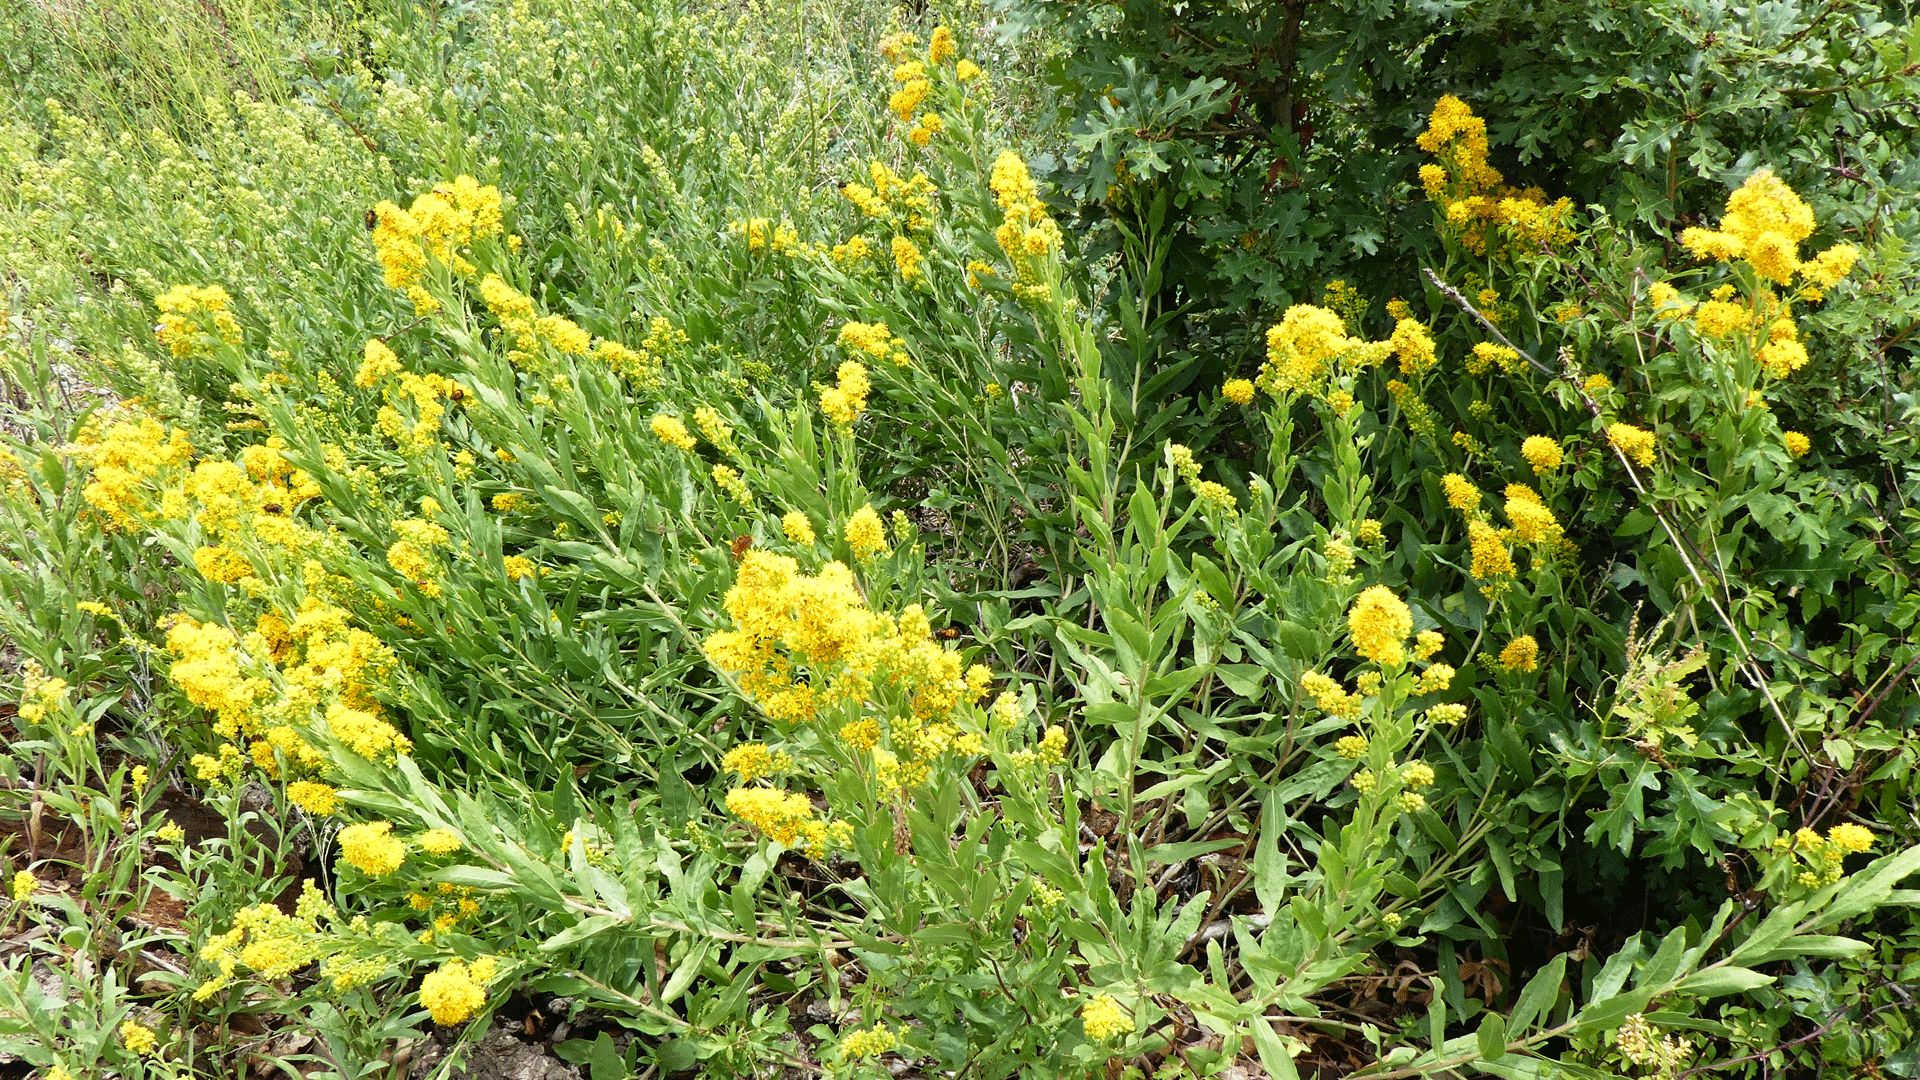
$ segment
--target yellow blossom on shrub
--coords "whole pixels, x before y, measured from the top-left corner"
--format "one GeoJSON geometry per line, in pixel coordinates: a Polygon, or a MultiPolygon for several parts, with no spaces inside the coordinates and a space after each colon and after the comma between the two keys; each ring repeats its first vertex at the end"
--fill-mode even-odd
{"type": "Polygon", "coordinates": [[[1519,353],[1511,347],[1493,342],[1480,342],[1475,345],[1466,364],[1468,374],[1479,375],[1496,366],[1506,373],[1513,374],[1521,370],[1523,366],[1519,353]]]}
{"type": "Polygon", "coordinates": [[[897,1034],[881,1022],[870,1029],[856,1029],[843,1036],[840,1045],[842,1056],[847,1059],[855,1059],[873,1056],[890,1050],[897,1045],[897,1034]]]}
{"type": "Polygon", "coordinates": [[[16,902],[22,902],[29,898],[39,888],[40,882],[32,872],[23,869],[15,873],[11,881],[11,897],[16,902]]]}
{"type": "Polygon", "coordinates": [[[306,812],[319,816],[330,816],[336,812],[339,806],[336,790],[327,784],[310,781],[296,781],[288,784],[286,789],[289,800],[306,812]]]}
{"type": "Polygon", "coordinates": [[[956,64],[955,76],[958,81],[965,82],[981,77],[983,73],[982,69],[974,62],[968,59],[962,59],[956,64]]]}
{"type": "Polygon", "coordinates": [[[392,375],[399,373],[402,369],[397,357],[387,345],[376,337],[368,340],[364,348],[363,359],[354,379],[356,387],[365,388],[374,386],[392,375]]]}
{"type": "Polygon", "coordinates": [[[1357,652],[1367,659],[1386,666],[1400,665],[1406,662],[1405,641],[1412,632],[1411,613],[1406,604],[1384,586],[1373,586],[1360,594],[1348,614],[1349,629],[1357,652]]]}
{"type": "Polygon", "coordinates": [[[1480,489],[1464,476],[1457,473],[1448,473],[1442,479],[1442,487],[1446,498],[1450,506],[1465,513],[1477,509],[1482,497],[1480,489]]]}
{"type": "Polygon", "coordinates": [[[1529,462],[1537,474],[1544,474],[1560,467],[1564,460],[1564,454],[1558,443],[1550,437],[1538,435],[1527,437],[1522,444],[1521,451],[1523,458],[1529,462]]]}
{"type": "Polygon", "coordinates": [[[1401,373],[1410,375],[1417,374],[1432,366],[1436,359],[1435,344],[1424,324],[1412,318],[1403,318],[1398,320],[1389,340],[1389,344],[1400,363],[1401,373]]]}
{"type": "Polygon", "coordinates": [[[1796,274],[1803,274],[1819,286],[1831,287],[1850,270],[1858,254],[1850,245],[1837,245],[1804,264],[1798,257],[1799,244],[1812,234],[1815,224],[1811,208],[1767,168],[1756,171],[1728,197],[1718,231],[1693,227],[1682,232],[1681,241],[1696,257],[1727,261],[1743,258],[1759,275],[1781,285],[1789,285],[1796,274]]]}
{"type": "Polygon", "coordinates": [[[1515,567],[1500,531],[1481,521],[1476,520],[1468,522],[1468,530],[1471,558],[1470,575],[1478,581],[1487,582],[1515,575],[1515,567]]]}
{"type": "Polygon", "coordinates": [[[509,580],[519,580],[523,578],[535,578],[538,574],[538,566],[531,558],[519,555],[512,555],[503,557],[503,570],[509,580]]]}
{"type": "Polygon", "coordinates": [[[848,519],[844,531],[844,536],[854,556],[863,561],[887,552],[888,548],[881,520],[870,504],[863,506],[848,519]]]}
{"type": "Polygon", "coordinates": [[[1080,1012],[1088,1038],[1104,1042],[1114,1036],[1129,1033],[1135,1030],[1134,1020],[1110,994],[1097,994],[1087,1001],[1080,1012]]]}
{"type": "Polygon", "coordinates": [[[1317,706],[1329,715],[1350,719],[1358,718],[1363,704],[1362,698],[1350,693],[1335,680],[1319,672],[1308,672],[1301,676],[1299,685],[1301,690],[1313,697],[1317,706]]]}
{"type": "Polygon", "coordinates": [[[1200,481],[1192,485],[1194,494],[1204,507],[1219,511],[1232,511],[1237,505],[1237,497],[1224,485],[1210,481],[1200,481]]]}
{"type": "Polygon", "coordinates": [[[781,520],[783,535],[792,542],[811,545],[816,541],[816,535],[809,518],[803,511],[794,510],[784,515],[781,520]]]}
{"type": "Polygon", "coordinates": [[[1362,735],[1346,735],[1335,741],[1335,749],[1340,757],[1351,760],[1356,760],[1366,755],[1369,744],[1367,738],[1362,735]]]}
{"type": "Polygon", "coordinates": [[[1511,523],[1510,536],[1514,541],[1525,544],[1553,545],[1563,537],[1562,528],[1553,513],[1536,499],[1508,497],[1504,507],[1511,523]]]}
{"type": "Polygon", "coordinates": [[[1284,313],[1280,322],[1266,332],[1267,361],[1256,384],[1281,392],[1304,390],[1325,374],[1335,359],[1361,350],[1367,343],[1347,335],[1345,322],[1332,311],[1313,305],[1293,305],[1284,313]]]}
{"type": "Polygon", "coordinates": [[[1790,456],[1794,458],[1800,458],[1809,452],[1811,448],[1811,442],[1809,436],[1797,431],[1785,431],[1783,435],[1783,443],[1790,456]]]}
{"type": "Polygon", "coordinates": [[[440,968],[424,976],[419,992],[419,1002],[428,1009],[435,1024],[450,1025],[464,1022],[486,1004],[485,984],[492,976],[494,964],[491,958],[483,958],[470,965],[457,958],[446,961],[440,968]]]}
{"type": "Polygon", "coordinates": [[[390,822],[380,821],[353,825],[342,829],[338,836],[342,859],[365,874],[378,877],[394,872],[404,863],[408,848],[403,841],[390,835],[392,827],[390,822]]]}
{"type": "Polygon", "coordinates": [[[1827,842],[1847,852],[1858,853],[1867,851],[1874,844],[1874,835],[1871,830],[1863,826],[1849,822],[1836,825],[1829,830],[1827,842]]]}
{"type": "Polygon", "coordinates": [[[1225,398],[1236,405],[1247,405],[1252,402],[1255,392],[1254,384],[1250,380],[1242,379],[1229,379],[1222,385],[1222,393],[1225,398]]]}
{"type": "Polygon", "coordinates": [[[871,386],[866,367],[857,361],[848,360],[840,364],[837,370],[838,386],[818,388],[821,411],[839,428],[848,430],[865,409],[871,386]]]}
{"type": "Polygon", "coordinates": [[[133,1053],[140,1056],[152,1055],[157,1046],[157,1035],[149,1028],[130,1019],[120,1025],[119,1034],[122,1044],[133,1053]]]}
{"type": "Polygon", "coordinates": [[[1655,459],[1656,438],[1654,433],[1630,424],[1616,422],[1609,425],[1606,434],[1611,446],[1637,464],[1644,466],[1651,466],[1655,459]]]}
{"type": "Polygon", "coordinates": [[[744,743],[731,749],[723,757],[723,768],[736,773],[744,783],[786,771],[793,767],[792,757],[784,752],[773,752],[764,743],[744,743]]]}
{"type": "Polygon", "coordinates": [[[958,54],[955,36],[948,26],[940,25],[931,32],[928,51],[928,63],[936,65],[958,54]]]}
{"type": "Polygon", "coordinates": [[[1539,649],[1537,642],[1532,635],[1522,635],[1511,640],[1503,649],[1499,658],[1500,665],[1509,673],[1529,673],[1537,670],[1539,649]]]}
{"type": "Polygon", "coordinates": [[[160,312],[156,335],[176,358],[185,358],[206,352],[205,339],[209,337],[226,344],[237,344],[241,338],[240,326],[227,309],[232,299],[219,285],[202,287],[179,285],[157,297],[155,303],[160,312]]]}
{"type": "Polygon", "coordinates": [[[423,832],[416,841],[422,850],[435,855],[445,855],[460,851],[464,846],[459,836],[448,830],[436,828],[423,832]]]}
{"type": "Polygon", "coordinates": [[[679,418],[666,414],[657,414],[651,420],[650,427],[653,434],[664,443],[688,451],[694,450],[698,442],[679,418]]]}
{"type": "Polygon", "coordinates": [[[907,237],[895,236],[891,242],[891,250],[896,268],[903,281],[912,284],[925,279],[924,256],[917,245],[907,237]]]}
{"type": "Polygon", "coordinates": [[[807,795],[760,787],[744,787],[731,790],[725,799],[728,811],[783,846],[792,846],[801,835],[803,826],[813,818],[813,806],[807,795]]]}

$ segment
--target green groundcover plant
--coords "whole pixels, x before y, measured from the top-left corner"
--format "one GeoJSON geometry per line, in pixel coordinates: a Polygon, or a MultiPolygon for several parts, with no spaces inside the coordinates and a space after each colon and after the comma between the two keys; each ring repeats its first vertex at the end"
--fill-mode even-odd
{"type": "Polygon", "coordinates": [[[973,8],[909,15],[827,4],[517,3],[282,10],[221,50],[151,36],[114,48],[50,5],[14,15],[34,47],[0,143],[10,404],[0,514],[12,712],[0,808],[7,891],[0,1048],[44,1076],[393,1075],[431,1047],[444,1075],[504,1025],[592,1074],[1084,1076],[1602,1076],[1920,1074],[1915,617],[1909,266],[1899,233],[1783,180],[1793,161],[1743,163],[1683,229],[1556,193],[1572,173],[1502,171],[1499,118],[1434,92],[1390,156],[1417,262],[1327,281],[1349,263],[1302,256],[1286,289],[1232,293],[1241,337],[1194,317],[1198,285],[1169,286],[1168,204],[1146,175],[1114,175],[1107,203],[1146,215],[1093,222],[1075,182],[1047,183],[1038,75],[973,8]],[[145,80],[144,42],[192,60],[211,96],[145,80]],[[98,63],[48,74],[61,49],[98,63]]]}

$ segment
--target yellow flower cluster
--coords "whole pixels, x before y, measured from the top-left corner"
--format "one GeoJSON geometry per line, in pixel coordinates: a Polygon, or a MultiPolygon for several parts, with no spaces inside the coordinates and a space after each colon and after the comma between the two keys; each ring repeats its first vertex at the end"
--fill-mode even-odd
{"type": "Polygon", "coordinates": [[[1505,186],[1503,176],[1489,164],[1485,122],[1458,98],[1447,94],[1436,103],[1426,128],[1416,140],[1420,148],[1439,157],[1439,162],[1422,165],[1418,174],[1428,198],[1442,208],[1448,227],[1467,250],[1479,255],[1521,255],[1563,245],[1573,238],[1568,226],[1572,203],[1564,197],[1549,203],[1539,188],[1517,189],[1505,186]]]}
{"type": "Polygon", "coordinates": [[[938,191],[923,172],[916,172],[904,181],[883,162],[871,161],[867,170],[871,185],[850,181],[840,189],[842,195],[867,217],[898,226],[902,224],[907,232],[924,232],[930,229],[937,210],[938,191]]]}
{"type": "Polygon", "coordinates": [[[889,550],[881,520],[869,503],[854,512],[849,518],[844,528],[844,536],[854,557],[863,562],[885,553],[889,550]]]}
{"type": "Polygon", "coordinates": [[[465,276],[476,272],[475,266],[460,254],[474,242],[502,232],[502,199],[497,187],[479,185],[472,177],[463,175],[416,198],[410,208],[404,210],[390,201],[382,201],[374,208],[375,220],[372,241],[388,287],[406,291],[418,314],[427,314],[440,306],[422,284],[432,258],[465,276]]]}
{"type": "Polygon", "coordinates": [[[1789,430],[1783,433],[1783,444],[1791,457],[1797,459],[1807,454],[1811,448],[1811,442],[1809,437],[1803,433],[1789,430]]]}
{"type": "Polygon", "coordinates": [[[126,1020],[119,1026],[119,1033],[122,1044],[131,1052],[140,1056],[152,1055],[157,1046],[157,1036],[152,1030],[132,1020],[126,1020]]]}
{"type": "Polygon", "coordinates": [[[1487,160],[1486,122],[1451,93],[1436,102],[1425,131],[1414,142],[1441,161],[1421,166],[1421,188],[1427,189],[1427,198],[1442,208],[1449,227],[1464,247],[1477,256],[1519,256],[1567,244],[1573,235],[1566,222],[1572,214],[1572,200],[1563,197],[1550,203],[1540,188],[1511,188],[1487,160]]]}
{"type": "Polygon", "coordinates": [[[1084,1028],[1088,1037],[1099,1042],[1134,1031],[1135,1025],[1132,1018],[1114,997],[1105,993],[1095,995],[1086,1002],[1081,1011],[1084,1028]]]}
{"type": "Polygon", "coordinates": [[[1373,586],[1360,594],[1348,614],[1349,629],[1356,651],[1365,658],[1385,666],[1399,666],[1406,662],[1405,640],[1412,634],[1412,617],[1407,605],[1384,586],[1373,586]]]}
{"type": "Polygon", "coordinates": [[[1696,257],[1726,262],[1743,258],[1760,276],[1780,285],[1790,285],[1796,275],[1803,276],[1819,287],[1832,287],[1851,270],[1857,258],[1857,250],[1848,244],[1837,244],[1805,263],[1798,256],[1799,244],[1811,235],[1816,224],[1810,207],[1768,169],[1760,169],[1729,195],[1718,230],[1691,227],[1683,232],[1680,240],[1696,257]]]}
{"type": "Polygon", "coordinates": [[[1222,387],[1222,394],[1225,399],[1236,405],[1244,406],[1251,403],[1255,395],[1255,386],[1251,380],[1237,378],[1226,380],[1222,387]]]}
{"type": "Polygon", "coordinates": [[[405,841],[391,835],[392,823],[384,821],[352,825],[342,829],[338,835],[342,860],[363,873],[373,877],[381,877],[398,870],[405,860],[408,850],[405,841]]]}
{"type": "Polygon", "coordinates": [[[1046,211],[1024,159],[1014,151],[1006,150],[997,155],[989,179],[989,185],[997,204],[1003,212],[1003,223],[996,229],[995,238],[1016,272],[1015,295],[1021,298],[1043,302],[1049,299],[1049,287],[1042,281],[1041,262],[1047,255],[1059,249],[1063,237],[1057,224],[1046,211]]]}
{"type": "Polygon", "coordinates": [[[1651,466],[1654,462],[1657,443],[1655,433],[1623,422],[1617,422],[1609,425],[1606,433],[1609,444],[1615,449],[1635,463],[1644,466],[1651,466]]]}
{"type": "Polygon", "coordinates": [[[202,1002],[233,983],[242,964],[263,982],[278,981],[319,959],[328,950],[329,936],[320,924],[338,919],[337,912],[310,880],[305,884],[292,916],[268,902],[239,910],[228,932],[212,935],[200,951],[201,960],[214,966],[217,974],[201,983],[192,996],[202,1002]]]}
{"type": "Polygon", "coordinates": [[[798,544],[810,545],[816,542],[816,535],[810,519],[803,511],[789,511],[781,520],[782,532],[787,539],[798,544]]]}
{"type": "Polygon", "coordinates": [[[38,888],[40,883],[36,876],[30,871],[22,869],[14,874],[10,884],[10,894],[13,901],[17,903],[22,902],[31,897],[38,888]]]}
{"type": "Polygon", "coordinates": [[[1544,475],[1560,467],[1564,461],[1564,452],[1555,440],[1548,436],[1534,435],[1524,440],[1521,447],[1521,455],[1532,467],[1536,474],[1544,475]]]}
{"type": "Polygon", "coordinates": [[[155,303],[160,313],[155,335],[174,357],[182,359],[207,354],[215,342],[234,345],[241,341],[241,328],[228,308],[232,298],[219,286],[178,285],[156,298],[155,303]]]}
{"type": "Polygon", "coordinates": [[[815,816],[812,802],[806,795],[762,787],[740,787],[729,791],[725,801],[729,811],[770,839],[787,847],[801,846],[817,854],[833,846],[843,846],[851,841],[851,826],[843,821],[827,822],[815,816]]]}
{"type": "Polygon", "coordinates": [[[910,239],[904,236],[894,236],[891,241],[891,251],[896,269],[902,280],[908,284],[916,284],[926,280],[925,257],[917,245],[910,239]]]}
{"type": "Polygon", "coordinates": [[[714,464],[710,471],[710,477],[718,489],[725,493],[743,508],[750,508],[753,504],[753,496],[751,490],[740,473],[726,464],[714,464]]]}
{"type": "Polygon", "coordinates": [[[1435,344],[1426,325],[1410,317],[1397,319],[1395,328],[1388,341],[1388,345],[1399,360],[1402,374],[1414,375],[1427,371],[1436,361],[1436,349],[1435,344]]]}
{"type": "Polygon", "coordinates": [[[654,378],[662,357],[675,354],[688,344],[690,335],[657,316],[649,321],[649,331],[636,350],[606,338],[596,338],[571,320],[557,315],[540,315],[532,299],[512,287],[496,274],[487,274],[480,283],[481,298],[499,323],[498,334],[511,342],[505,358],[517,368],[538,370],[545,363],[541,348],[543,343],[562,355],[592,356],[621,376],[645,385],[654,378]]]}
{"type": "Polygon", "coordinates": [[[697,441],[680,418],[665,414],[657,414],[651,420],[650,429],[654,435],[664,443],[690,452],[697,447],[697,441]]]}
{"type": "Polygon", "coordinates": [[[1772,842],[1775,852],[1781,854],[1791,853],[1806,865],[1795,879],[1800,886],[1811,888],[1831,884],[1843,875],[1846,855],[1867,852],[1876,841],[1872,830],[1851,822],[1844,822],[1832,827],[1825,838],[1811,828],[1802,827],[1790,838],[1783,836],[1772,842]]]}
{"type": "Polygon", "coordinates": [[[1530,673],[1538,669],[1539,646],[1533,635],[1521,635],[1511,640],[1503,649],[1499,658],[1500,665],[1507,673],[1530,673]]]}
{"type": "Polygon", "coordinates": [[[766,218],[751,218],[732,222],[730,228],[735,235],[745,235],[750,253],[770,250],[774,255],[793,256],[804,251],[797,230],[790,222],[782,221],[776,225],[766,218]]]}
{"type": "Polygon", "coordinates": [[[1525,362],[1514,348],[1491,342],[1481,342],[1476,344],[1464,363],[1468,374],[1478,376],[1497,366],[1506,374],[1518,374],[1525,370],[1525,362]]]}
{"type": "Polygon", "coordinates": [[[794,765],[792,756],[783,751],[775,752],[763,743],[746,743],[735,747],[725,754],[722,763],[724,768],[737,774],[744,783],[789,771],[794,765]]]}
{"type": "Polygon", "coordinates": [[[458,958],[448,960],[440,968],[424,976],[419,991],[419,1003],[427,1009],[436,1024],[449,1025],[463,1022],[484,1006],[486,999],[486,984],[494,977],[496,962],[493,957],[482,957],[469,964],[458,958]]]}
{"type": "Polygon", "coordinates": [[[906,342],[893,334],[884,322],[868,323],[850,321],[842,326],[837,338],[838,344],[857,355],[864,354],[876,360],[888,359],[898,367],[906,367],[911,361],[906,349],[906,342]]]}
{"type": "Polygon", "coordinates": [[[1338,681],[1318,672],[1308,672],[1300,678],[1300,688],[1315,699],[1316,705],[1330,716],[1354,719],[1359,716],[1364,704],[1363,696],[1348,692],[1338,681]]]}
{"type": "Polygon", "coordinates": [[[159,486],[192,460],[193,448],[185,430],[165,427],[150,416],[98,425],[90,420],[76,442],[60,449],[90,467],[89,478],[81,493],[88,503],[117,527],[136,527],[156,515],[155,501],[159,486]]]}
{"type": "MultiPolygon", "coordinates": [[[[1260,389],[1275,395],[1306,391],[1316,387],[1333,369],[1336,361],[1347,360],[1361,366],[1376,366],[1397,348],[1392,342],[1371,342],[1348,336],[1344,320],[1335,312],[1313,305],[1292,305],[1283,315],[1281,321],[1266,331],[1267,359],[1254,383],[1260,389]]],[[[1409,336],[1403,336],[1402,346],[1413,350],[1402,355],[1420,355],[1409,343],[1409,336]]],[[[1431,339],[1425,339],[1430,357],[1431,339]]]]}
{"type": "Polygon", "coordinates": [[[857,361],[849,360],[839,365],[837,372],[837,386],[816,386],[822,411],[834,425],[844,431],[849,430],[865,409],[871,385],[866,367],[857,361]]]}
{"type": "Polygon", "coordinates": [[[840,1048],[843,1059],[856,1059],[874,1056],[892,1049],[898,1044],[897,1034],[884,1023],[880,1023],[869,1029],[856,1029],[842,1036],[840,1048]]]}

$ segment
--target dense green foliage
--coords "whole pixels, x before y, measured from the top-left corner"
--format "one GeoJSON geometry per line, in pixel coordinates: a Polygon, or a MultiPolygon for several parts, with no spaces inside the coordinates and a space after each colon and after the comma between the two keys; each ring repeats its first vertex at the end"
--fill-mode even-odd
{"type": "Polygon", "coordinates": [[[1920,1074],[1911,984],[1920,970],[1919,648],[1920,410],[1914,360],[1920,26],[1894,5],[1082,5],[1020,0],[938,13],[835,3],[106,4],[86,11],[22,0],[6,8],[0,214],[9,404],[0,509],[0,624],[12,646],[0,842],[8,878],[0,1047],[52,1075],[373,1074],[436,1027],[461,1059],[498,1019],[529,1035],[563,1017],[556,1053],[592,1073],[1078,1075],[1594,1076],[1920,1074]]]}

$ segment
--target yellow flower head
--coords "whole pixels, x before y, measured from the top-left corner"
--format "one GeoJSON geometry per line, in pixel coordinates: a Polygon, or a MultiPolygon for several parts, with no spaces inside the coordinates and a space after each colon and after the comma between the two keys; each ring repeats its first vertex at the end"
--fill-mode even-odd
{"type": "Polygon", "coordinates": [[[870,1029],[856,1029],[843,1035],[840,1046],[842,1056],[848,1060],[870,1057],[893,1049],[897,1044],[897,1034],[881,1022],[870,1029]]]}
{"type": "Polygon", "coordinates": [[[1523,443],[1521,449],[1522,456],[1531,464],[1535,472],[1543,475],[1560,467],[1564,460],[1563,451],[1556,441],[1546,436],[1535,435],[1527,438],[1523,443]]]}
{"type": "Polygon", "coordinates": [[[809,518],[803,511],[794,510],[784,515],[781,520],[783,534],[789,540],[796,543],[810,545],[816,541],[816,535],[809,518]]]}
{"type": "Polygon", "coordinates": [[[1655,461],[1656,439],[1654,433],[1630,424],[1615,422],[1607,428],[1607,437],[1610,445],[1633,462],[1643,466],[1651,466],[1655,461]]]}
{"type": "Polygon", "coordinates": [[[1797,459],[1807,454],[1811,448],[1811,442],[1809,437],[1803,433],[1796,431],[1785,431],[1783,435],[1783,443],[1790,456],[1797,459]]]}
{"type": "Polygon", "coordinates": [[[1374,586],[1361,593],[1350,610],[1348,617],[1349,628],[1356,650],[1365,658],[1386,666],[1396,666],[1406,663],[1405,641],[1412,632],[1412,617],[1407,605],[1384,586],[1374,586]]]}
{"type": "Polygon", "coordinates": [[[822,411],[837,426],[843,429],[850,428],[865,409],[871,386],[866,366],[856,361],[849,360],[840,364],[837,370],[837,387],[819,387],[819,398],[822,411]]]}
{"type": "Polygon", "coordinates": [[[1254,398],[1255,388],[1253,383],[1246,379],[1229,379],[1222,385],[1222,394],[1226,399],[1234,404],[1244,406],[1250,404],[1254,398]]]}
{"type": "Polygon", "coordinates": [[[865,561],[888,551],[888,547],[881,519],[869,503],[858,510],[848,519],[844,531],[844,536],[856,558],[865,561]]]}
{"type": "Polygon", "coordinates": [[[135,1055],[146,1056],[152,1054],[157,1047],[157,1037],[151,1029],[132,1020],[127,1020],[120,1025],[119,1033],[122,1044],[135,1055]]]}
{"type": "Polygon", "coordinates": [[[1530,635],[1522,635],[1511,640],[1502,651],[1499,658],[1500,665],[1509,673],[1529,673],[1537,670],[1539,649],[1537,641],[1530,635]]]}
{"type": "Polygon", "coordinates": [[[326,784],[312,781],[297,781],[288,784],[286,789],[289,800],[306,812],[319,816],[329,816],[337,811],[339,803],[335,789],[326,784]]]}
{"type": "Polygon", "coordinates": [[[793,760],[787,753],[771,751],[764,743],[744,743],[733,748],[724,755],[722,764],[724,768],[737,774],[744,783],[786,771],[793,767],[793,760]]]}
{"type": "Polygon", "coordinates": [[[1865,827],[1850,822],[1833,826],[1828,833],[1827,842],[1847,852],[1858,853],[1867,851],[1874,844],[1874,833],[1865,827]]]}
{"type": "Polygon", "coordinates": [[[451,854],[462,850],[464,846],[459,836],[448,830],[436,828],[422,833],[417,842],[422,849],[430,854],[439,855],[451,854]]]}
{"type": "Polygon", "coordinates": [[[1091,997],[1080,1011],[1087,1036],[1097,1041],[1103,1041],[1135,1030],[1134,1020],[1119,1003],[1110,995],[1102,993],[1091,997]]]}
{"type": "Polygon", "coordinates": [[[1477,509],[1482,497],[1481,490],[1463,475],[1456,473],[1448,473],[1442,479],[1442,486],[1449,505],[1455,509],[1465,512],[1471,512],[1477,509]]]}
{"type": "Polygon", "coordinates": [[[353,825],[341,830],[338,837],[342,860],[369,876],[380,877],[398,870],[406,858],[407,846],[403,841],[390,835],[392,826],[390,822],[381,821],[353,825]]]}
{"type": "Polygon", "coordinates": [[[435,1024],[450,1025],[463,1022],[486,1004],[485,982],[491,975],[493,964],[486,958],[470,966],[458,958],[449,960],[438,969],[424,976],[419,992],[420,1005],[428,1009],[435,1024]]]}
{"type": "Polygon", "coordinates": [[[695,449],[697,441],[680,418],[666,414],[658,414],[652,418],[650,425],[653,434],[664,443],[688,451],[695,449]]]}

